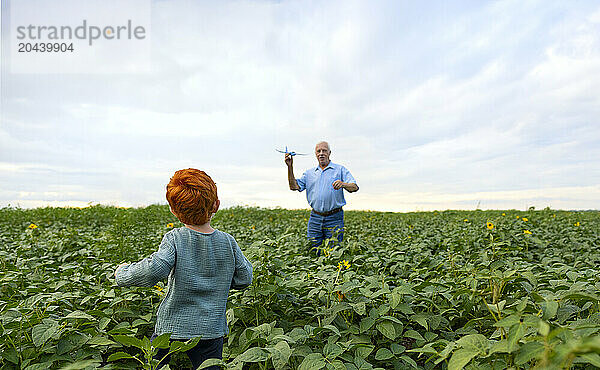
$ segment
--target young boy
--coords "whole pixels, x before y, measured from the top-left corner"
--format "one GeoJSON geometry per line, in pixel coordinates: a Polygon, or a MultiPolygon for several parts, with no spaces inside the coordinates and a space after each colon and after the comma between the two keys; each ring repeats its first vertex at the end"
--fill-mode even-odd
{"type": "MultiPolygon", "coordinates": [[[[115,272],[116,281],[119,286],[154,286],[158,281],[168,277],[168,292],[158,308],[154,337],[166,333],[171,333],[171,339],[184,340],[196,337],[202,338],[197,346],[186,352],[195,369],[207,358],[222,358],[223,338],[228,332],[226,317],[226,303],[230,289],[242,289],[250,285],[252,278],[252,265],[246,258],[232,236],[226,233],[212,228],[209,221],[219,207],[216,185],[206,173],[195,168],[176,171],[167,186],[166,197],[172,212],[185,226],[168,232],[163,238],[158,250],[150,256],[136,263],[119,265],[115,272]]],[[[168,352],[161,349],[156,357],[160,359],[168,352]]],[[[160,364],[168,363],[168,358],[160,364]]]]}

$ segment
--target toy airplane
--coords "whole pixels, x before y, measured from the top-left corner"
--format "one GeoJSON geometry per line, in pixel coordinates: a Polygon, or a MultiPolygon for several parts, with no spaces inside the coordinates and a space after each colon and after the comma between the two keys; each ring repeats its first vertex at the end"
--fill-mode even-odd
{"type": "Polygon", "coordinates": [[[288,151],[287,145],[285,148],[285,151],[282,151],[277,149],[275,150],[281,153],[288,154],[293,157],[293,156],[298,155],[306,155],[306,154],[294,152],[295,151],[288,151]]]}

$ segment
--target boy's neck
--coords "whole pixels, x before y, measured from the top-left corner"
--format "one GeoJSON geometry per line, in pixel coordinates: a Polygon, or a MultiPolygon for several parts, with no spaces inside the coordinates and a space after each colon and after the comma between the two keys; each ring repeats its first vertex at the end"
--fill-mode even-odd
{"type": "Polygon", "coordinates": [[[215,229],[211,227],[210,222],[207,222],[207,223],[200,225],[191,225],[185,224],[185,226],[193,230],[198,231],[204,233],[212,233],[214,230],[215,229]]]}

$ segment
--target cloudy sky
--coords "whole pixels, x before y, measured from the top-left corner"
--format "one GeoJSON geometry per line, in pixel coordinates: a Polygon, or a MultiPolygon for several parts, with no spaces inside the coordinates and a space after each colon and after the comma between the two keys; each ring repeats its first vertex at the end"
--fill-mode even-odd
{"type": "MultiPolygon", "coordinates": [[[[151,42],[150,69],[130,64],[119,73],[13,73],[5,56],[2,60],[2,106],[0,129],[0,206],[79,206],[94,203],[128,206],[164,203],[164,188],[174,170],[190,167],[203,169],[215,179],[223,205],[307,208],[305,195],[288,190],[283,156],[274,150],[285,146],[311,155],[295,158],[296,175],[315,165],[314,146],[320,140],[330,141],[333,161],[345,165],[358,181],[360,192],[346,195],[348,209],[403,211],[446,209],[524,209],[528,207],[562,209],[600,209],[600,4],[596,1],[434,1],[428,2],[408,1],[151,1],[149,38],[151,42]]],[[[11,27],[3,1],[2,34],[4,57],[11,27]]],[[[111,58],[125,65],[118,50],[112,50],[111,58]]],[[[80,14],[65,14],[79,20],[80,14]]]]}

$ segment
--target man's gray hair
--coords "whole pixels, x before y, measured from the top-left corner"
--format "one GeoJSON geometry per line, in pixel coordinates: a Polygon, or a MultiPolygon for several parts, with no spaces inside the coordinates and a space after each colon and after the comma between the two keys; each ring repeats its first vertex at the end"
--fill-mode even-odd
{"type": "Polygon", "coordinates": [[[331,152],[331,149],[329,143],[325,141],[322,141],[318,142],[315,146],[315,147],[321,144],[325,144],[330,152],[331,152]]]}

